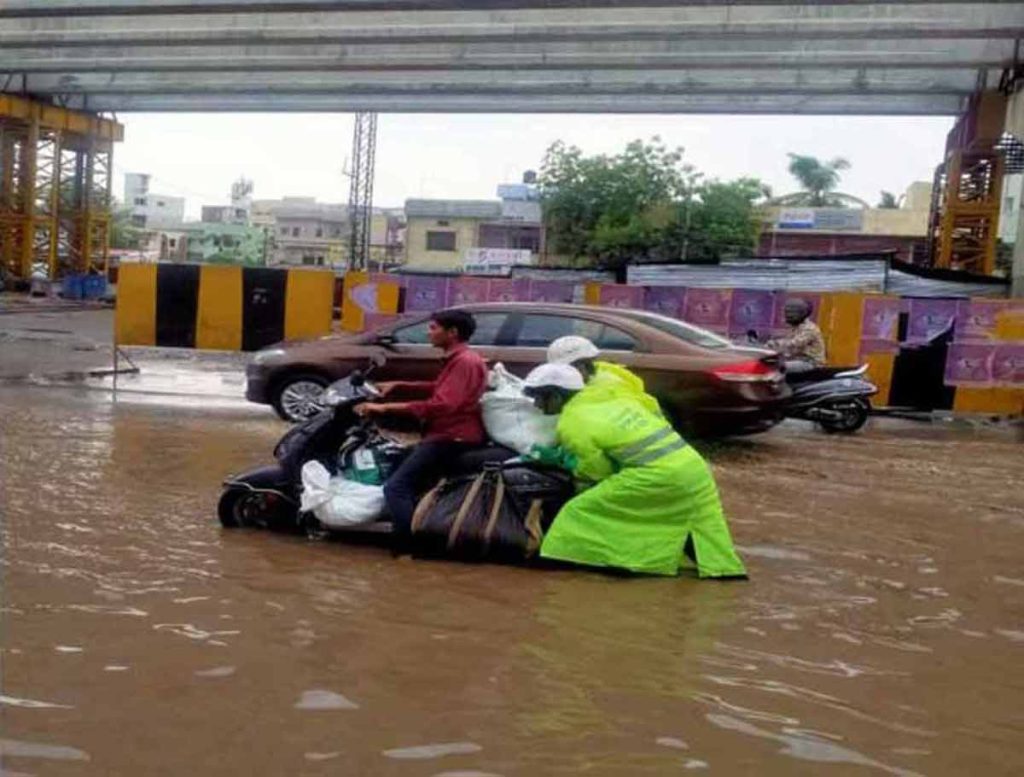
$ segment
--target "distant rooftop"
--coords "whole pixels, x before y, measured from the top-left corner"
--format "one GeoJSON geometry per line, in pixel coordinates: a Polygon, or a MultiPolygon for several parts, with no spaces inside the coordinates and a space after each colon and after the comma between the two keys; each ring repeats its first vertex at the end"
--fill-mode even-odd
{"type": "Polygon", "coordinates": [[[502,214],[502,206],[500,201],[478,200],[447,200],[411,199],[406,201],[405,210],[407,217],[434,218],[500,218],[502,214]]]}

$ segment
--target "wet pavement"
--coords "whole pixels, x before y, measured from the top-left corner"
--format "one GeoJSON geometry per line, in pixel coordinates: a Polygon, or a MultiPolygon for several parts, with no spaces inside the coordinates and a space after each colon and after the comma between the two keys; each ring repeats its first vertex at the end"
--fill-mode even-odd
{"type": "Polygon", "coordinates": [[[267,410],[239,402],[227,387],[202,399],[163,393],[122,393],[115,404],[104,387],[0,386],[0,500],[3,552],[0,631],[0,775],[326,774],[428,776],[740,774],[1020,774],[1024,768],[1024,564],[1024,454],[1012,434],[875,425],[856,437],[836,439],[796,425],[750,440],[716,444],[709,449],[735,536],[753,577],[746,583],[611,578],[600,575],[393,559],[384,548],[220,529],[214,514],[221,477],[265,460],[284,427],[267,410]]]}

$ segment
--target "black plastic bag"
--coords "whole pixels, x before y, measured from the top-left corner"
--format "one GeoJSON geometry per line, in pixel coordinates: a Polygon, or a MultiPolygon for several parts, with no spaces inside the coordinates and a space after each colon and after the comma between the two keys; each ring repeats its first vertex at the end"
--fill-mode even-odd
{"type": "Polygon", "coordinates": [[[571,493],[571,485],[564,477],[548,475],[521,466],[505,471],[499,466],[488,466],[477,476],[443,481],[420,501],[412,522],[413,548],[416,555],[455,558],[469,561],[522,562],[536,555],[545,530],[571,493]]]}

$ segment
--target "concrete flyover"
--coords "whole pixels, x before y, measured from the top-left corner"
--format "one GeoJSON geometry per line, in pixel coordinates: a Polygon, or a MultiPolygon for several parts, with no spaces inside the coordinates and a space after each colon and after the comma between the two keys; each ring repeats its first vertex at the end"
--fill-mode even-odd
{"type": "Polygon", "coordinates": [[[8,0],[0,3],[0,90],[90,111],[314,111],[786,113],[954,115],[962,110],[965,98],[979,88],[996,86],[1002,73],[1020,62],[1024,23],[1024,2],[971,2],[827,0],[820,2],[677,0],[157,0],[8,0]]]}

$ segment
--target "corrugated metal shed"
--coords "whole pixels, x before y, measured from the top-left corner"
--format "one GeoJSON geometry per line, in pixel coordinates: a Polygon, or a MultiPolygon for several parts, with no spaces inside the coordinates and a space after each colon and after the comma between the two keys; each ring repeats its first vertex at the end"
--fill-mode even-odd
{"type": "Polygon", "coordinates": [[[881,258],[872,260],[798,259],[742,260],[725,261],[717,265],[680,264],[676,265],[638,265],[629,267],[627,277],[629,285],[662,286],[678,286],[712,288],[739,288],[769,290],[836,291],[864,291],[881,292],[885,285],[887,261],[881,258]]]}
{"type": "Polygon", "coordinates": [[[885,293],[907,296],[929,297],[970,296],[1007,297],[1009,285],[1000,281],[988,282],[946,274],[942,277],[926,277],[925,273],[903,271],[890,265],[888,257],[882,256],[875,258],[858,256],[841,259],[834,258],[729,260],[717,265],[637,265],[629,267],[627,276],[629,285],[812,291],[825,292],[852,291],[885,293]]]}

